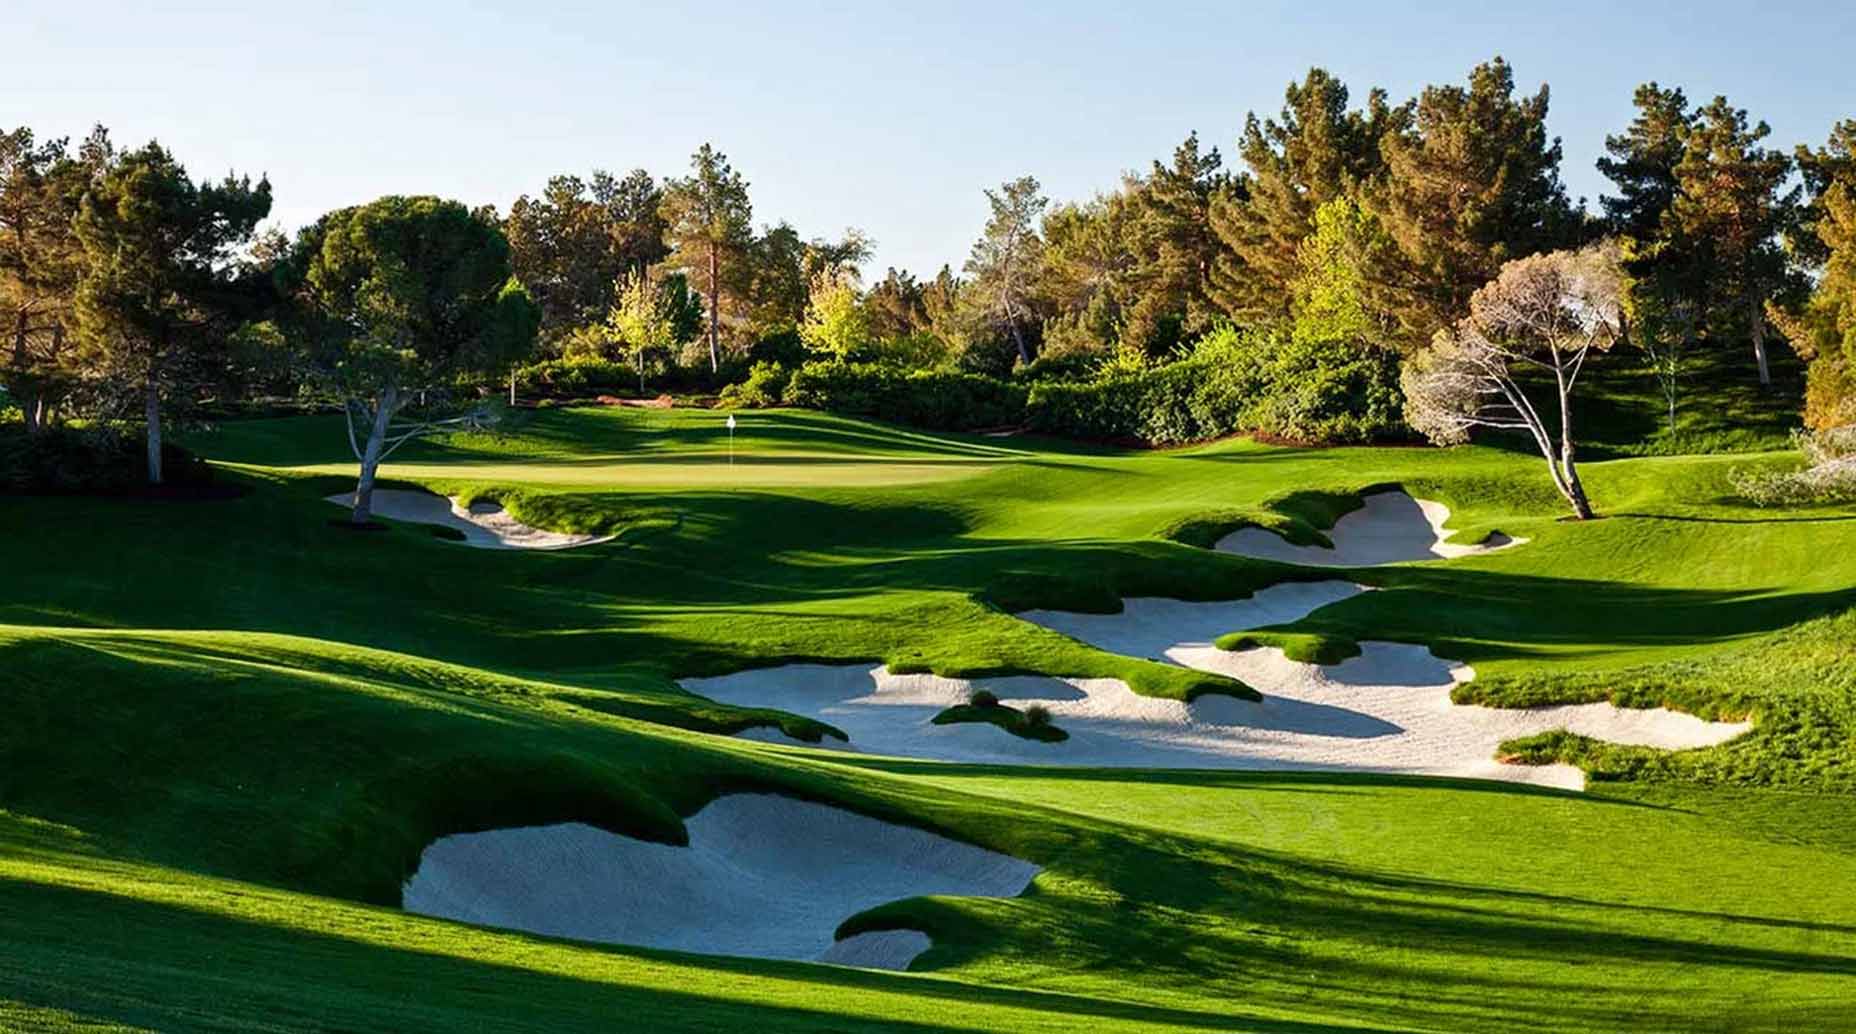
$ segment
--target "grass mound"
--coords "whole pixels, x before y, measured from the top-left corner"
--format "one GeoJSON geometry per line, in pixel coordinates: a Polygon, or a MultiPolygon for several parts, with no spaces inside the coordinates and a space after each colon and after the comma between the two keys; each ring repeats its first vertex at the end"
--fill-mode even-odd
{"type": "Polygon", "coordinates": [[[1275,648],[1281,650],[1288,659],[1302,663],[1321,665],[1334,665],[1361,654],[1359,643],[1347,637],[1318,633],[1280,632],[1265,630],[1231,633],[1216,639],[1215,644],[1220,650],[1241,651],[1260,648],[1275,648]]]}
{"type": "Polygon", "coordinates": [[[994,725],[1017,737],[1040,742],[1055,743],[1069,739],[1069,733],[1051,723],[1050,711],[1038,705],[1021,710],[1002,703],[989,692],[981,691],[968,704],[949,707],[934,716],[931,721],[936,725],[971,723],[985,723],[994,725]]]}

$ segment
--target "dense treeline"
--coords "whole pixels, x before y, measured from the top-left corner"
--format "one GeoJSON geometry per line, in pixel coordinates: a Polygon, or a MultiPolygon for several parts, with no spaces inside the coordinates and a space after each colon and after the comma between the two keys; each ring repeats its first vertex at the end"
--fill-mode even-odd
{"type": "MultiPolygon", "coordinates": [[[[0,307],[12,340],[0,369],[16,425],[35,438],[71,427],[141,426],[150,480],[161,480],[162,420],[183,419],[205,399],[304,394],[343,406],[364,468],[423,431],[486,418],[491,396],[674,391],[717,394],[736,404],[805,404],[961,429],[1006,424],[1098,438],[1175,443],[1245,430],[1304,440],[1363,440],[1429,426],[1404,414],[1420,374],[1448,369],[1436,350],[1462,337],[1478,296],[1518,260],[1549,253],[1603,255],[1618,271],[1616,341],[1656,372],[1673,433],[1688,371],[1702,350],[1743,354],[1747,378],[1767,382],[1775,338],[1811,362],[1806,422],[1824,429],[1856,421],[1856,121],[1838,124],[1823,147],[1771,148],[1768,129],[1722,97],[1700,105],[1654,82],[1637,90],[1635,119],[1608,140],[1599,168],[1614,186],[1593,212],[1566,196],[1545,86],[1524,92],[1500,58],[1398,104],[1377,88],[1359,96],[1320,68],[1287,87],[1280,110],[1247,117],[1232,164],[1196,135],[1096,197],[1052,203],[1029,175],[984,192],[989,214],[965,260],[929,274],[893,269],[864,282],[871,242],[855,228],[827,238],[755,222],[749,181],[709,144],[682,175],[560,175],[500,213],[427,198],[393,198],[328,215],[293,238],[262,229],[272,185],[237,176],[199,183],[158,143],[124,152],[100,128],[83,142],[43,141],[24,128],[0,135],[0,307]]],[[[1494,343],[1515,356],[1520,391],[1559,354],[1494,343]]],[[[1593,293],[1568,287],[1555,304],[1581,306],[1593,293]]],[[[1483,414],[1474,426],[1525,426],[1483,414]]]]}

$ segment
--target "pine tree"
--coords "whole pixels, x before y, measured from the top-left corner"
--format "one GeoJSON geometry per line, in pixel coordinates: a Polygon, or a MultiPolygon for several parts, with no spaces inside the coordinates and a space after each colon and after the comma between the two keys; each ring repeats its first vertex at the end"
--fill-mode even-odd
{"type": "Polygon", "coordinates": [[[257,284],[238,281],[233,251],[251,240],[257,225],[271,208],[271,185],[230,176],[220,183],[195,184],[183,167],[160,145],[153,143],[123,156],[85,193],[74,224],[85,258],[77,295],[78,321],[86,352],[115,384],[139,388],[146,426],[149,483],[161,484],[161,409],[164,399],[210,372],[214,350],[265,295],[257,284]]]}
{"type": "Polygon", "coordinates": [[[1505,262],[1577,241],[1584,228],[1559,179],[1560,143],[1546,132],[1549,92],[1545,84],[1531,97],[1515,98],[1512,69],[1499,57],[1472,70],[1467,86],[1428,86],[1411,107],[1408,121],[1384,138],[1385,176],[1364,193],[1366,204],[1395,245],[1391,262],[1372,277],[1374,306],[1398,319],[1402,348],[1417,348],[1451,323],[1477,289],[1497,276],[1505,262]]]}
{"type": "Polygon", "coordinates": [[[1648,242],[1658,234],[1663,219],[1677,194],[1676,166],[1684,152],[1684,141],[1695,120],[1681,88],[1664,89],[1652,81],[1638,87],[1632,99],[1638,114],[1624,133],[1606,136],[1605,146],[1608,156],[1597,159],[1597,169],[1618,186],[1618,195],[1600,197],[1610,232],[1648,242]]]}
{"type": "Polygon", "coordinates": [[[1261,120],[1254,112],[1248,116],[1239,150],[1248,174],[1212,208],[1210,221],[1225,250],[1212,271],[1212,292],[1220,310],[1244,322],[1275,320],[1288,316],[1292,283],[1299,271],[1298,248],[1313,230],[1315,211],[1332,200],[1349,194],[1381,172],[1380,141],[1403,113],[1387,106],[1383,91],[1373,91],[1364,110],[1348,110],[1349,90],[1326,70],[1315,68],[1301,82],[1288,85],[1278,118],[1261,120]]]}
{"type": "Polygon", "coordinates": [[[711,372],[719,370],[722,296],[732,288],[737,291],[744,279],[742,265],[753,243],[751,203],[748,194],[748,184],[723,155],[706,142],[692,157],[692,175],[666,183],[660,209],[666,225],[666,238],[672,249],[671,260],[685,273],[691,284],[709,300],[707,340],[711,372]]]}
{"type": "Polygon", "coordinates": [[[1779,239],[1797,214],[1798,188],[1785,189],[1793,167],[1789,156],[1759,145],[1771,132],[1765,123],[1750,124],[1746,110],[1735,108],[1722,96],[1696,111],[1693,126],[1685,133],[1683,153],[1674,170],[1677,192],[1664,221],[1662,236],[1676,243],[1693,264],[1700,320],[1705,335],[1716,342],[1745,334],[1751,342],[1761,385],[1772,383],[1766,347],[1766,301],[1784,288],[1790,270],[1779,239]]]}
{"type": "Polygon", "coordinates": [[[1150,175],[1128,191],[1138,208],[1134,223],[1132,280],[1135,292],[1121,329],[1122,342],[1152,354],[1168,351],[1179,340],[1205,331],[1219,313],[1207,294],[1213,268],[1225,246],[1211,227],[1212,204],[1232,190],[1230,176],[1222,170],[1222,157],[1216,148],[1203,151],[1196,131],[1176,148],[1171,165],[1154,161],[1150,175]]]}
{"type": "Polygon", "coordinates": [[[985,190],[991,213],[981,237],[974,244],[964,270],[973,278],[966,291],[986,320],[1010,337],[1020,363],[1028,364],[1034,359],[1025,331],[1034,314],[1031,304],[1039,277],[1044,245],[1038,233],[1039,221],[1048,203],[1036,178],[1027,176],[1004,183],[999,190],[985,190]]]}
{"type": "Polygon", "coordinates": [[[57,419],[59,407],[78,382],[75,299],[85,260],[73,224],[84,194],[103,173],[114,156],[106,132],[99,127],[74,155],[65,139],[38,142],[30,129],[0,133],[0,320],[11,338],[0,360],[0,381],[22,412],[28,434],[41,431],[57,419]]]}

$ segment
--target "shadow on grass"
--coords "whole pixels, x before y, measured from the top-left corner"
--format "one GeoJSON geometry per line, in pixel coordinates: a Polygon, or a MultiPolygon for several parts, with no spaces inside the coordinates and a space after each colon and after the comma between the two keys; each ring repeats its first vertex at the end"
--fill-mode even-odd
{"type": "Polygon", "coordinates": [[[1030,991],[804,964],[581,946],[518,935],[467,932],[447,924],[411,920],[403,949],[367,943],[359,937],[313,933],[100,893],[0,880],[0,912],[13,918],[0,933],[12,963],[0,976],[0,990],[9,999],[139,1025],[188,1024],[189,1029],[245,1030],[261,1016],[280,1030],[610,1030],[619,1016],[657,1031],[970,1031],[976,1016],[1010,1030],[1059,1030],[1103,1023],[1143,1030],[1250,1030],[1303,1034],[1367,1030],[1358,1026],[1259,1020],[1234,1012],[1182,1010],[1061,993],[1030,991]],[[435,950],[450,930],[465,955],[470,942],[536,963],[534,967],[481,961],[435,950]],[[947,1024],[889,1017],[933,1013],[958,1010],[961,1020],[947,1024]],[[539,966],[572,962],[585,977],[544,972],[539,966]],[[559,944],[567,959],[550,958],[547,944],[559,944]],[[177,970],[172,959],[197,960],[177,970]],[[689,989],[708,982],[715,993],[689,989]]]}

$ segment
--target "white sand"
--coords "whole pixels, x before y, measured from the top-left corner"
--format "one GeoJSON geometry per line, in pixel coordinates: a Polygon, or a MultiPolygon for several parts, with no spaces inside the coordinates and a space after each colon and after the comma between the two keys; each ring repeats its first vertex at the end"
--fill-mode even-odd
{"type": "Polygon", "coordinates": [[[1403,491],[1385,491],[1364,497],[1364,507],[1342,516],[1327,534],[1335,547],[1292,545],[1276,533],[1257,527],[1242,528],[1217,541],[1215,549],[1247,556],[1313,566],[1366,566],[1405,561],[1463,557],[1495,551],[1528,541],[1495,533],[1484,543],[1470,545],[1446,541],[1455,533],[1444,530],[1451,511],[1439,502],[1415,499],[1403,491]]]}
{"type": "MultiPolygon", "coordinates": [[[[495,502],[477,501],[467,509],[442,496],[425,492],[393,489],[376,489],[372,496],[372,511],[375,515],[395,520],[453,528],[464,534],[462,544],[478,548],[556,550],[610,541],[614,537],[563,533],[534,528],[517,520],[495,502]]],[[[328,502],[347,508],[354,506],[352,492],[325,497],[328,502]]]]}
{"type": "Polygon", "coordinates": [[[834,941],[835,929],[848,917],[881,904],[921,895],[1014,896],[1024,891],[1040,868],[1021,860],[917,829],[884,822],[832,807],[760,793],[720,796],[687,821],[690,846],[676,847],[638,840],[577,823],[506,829],[444,837],[426,848],[418,870],[404,888],[403,907],[411,912],[565,938],[704,953],[821,961],[870,968],[904,969],[930,942],[918,931],[887,931],[834,941]]]}
{"type": "Polygon", "coordinates": [[[1120,615],[1094,615],[1041,611],[1020,616],[1110,651],[1235,676],[1265,695],[1261,704],[1213,694],[1189,704],[1134,694],[1121,680],[1024,677],[965,680],[926,675],[894,675],[881,666],[793,665],[683,682],[688,690],[726,703],[777,708],[827,721],[848,734],[851,748],[876,753],[963,762],[1145,767],[1349,770],[1474,777],[1582,788],[1584,775],[1574,766],[1504,766],[1493,759],[1501,740],[1562,728],[1612,742],[1675,749],[1719,744],[1747,730],[1749,723],[1714,723],[1665,709],[1619,709],[1607,703],[1530,709],[1501,709],[1452,704],[1452,686],[1474,676],[1469,668],[1435,658],[1425,647],[1385,642],[1362,643],[1363,655],[1329,667],[1292,662],[1274,648],[1228,653],[1211,644],[1222,633],[1288,621],[1363,590],[1345,582],[1274,585],[1245,600],[1207,603],[1131,598],[1120,615]],[[1054,744],[1023,739],[986,723],[933,726],[933,715],[984,688],[1014,707],[1042,703],[1071,738],[1054,744]]]}

